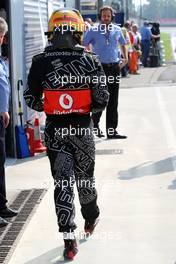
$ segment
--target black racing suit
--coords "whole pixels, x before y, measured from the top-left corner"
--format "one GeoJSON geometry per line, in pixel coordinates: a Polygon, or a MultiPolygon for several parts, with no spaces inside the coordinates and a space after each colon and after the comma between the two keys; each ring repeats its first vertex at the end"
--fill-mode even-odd
{"type": "Polygon", "coordinates": [[[73,231],[76,227],[74,220],[75,214],[73,184],[76,182],[82,214],[85,220],[91,221],[98,217],[99,213],[99,209],[97,205],[97,192],[95,188],[94,175],[95,153],[94,137],[92,131],[92,124],[90,116],[90,112],[95,112],[103,110],[107,105],[109,95],[104,80],[104,73],[101,65],[96,56],[87,52],[81,47],[73,49],[54,49],[51,46],[42,53],[33,57],[32,65],[28,77],[28,86],[24,93],[24,97],[28,106],[37,111],[41,111],[45,110],[46,114],[45,140],[47,148],[47,152],[50,162],[52,175],[54,179],[55,187],[54,195],[56,212],[58,220],[59,232],[68,232],[73,231]],[[86,106],[84,111],[79,104],[87,101],[89,91],[91,96],[90,105],[86,106]],[[57,105],[58,101],[65,108],[54,110],[54,114],[51,112],[52,104],[57,105]],[[71,106],[73,101],[77,101],[77,109],[68,110],[70,104],[71,106]],[[70,98],[74,92],[74,98],[70,98]]]}

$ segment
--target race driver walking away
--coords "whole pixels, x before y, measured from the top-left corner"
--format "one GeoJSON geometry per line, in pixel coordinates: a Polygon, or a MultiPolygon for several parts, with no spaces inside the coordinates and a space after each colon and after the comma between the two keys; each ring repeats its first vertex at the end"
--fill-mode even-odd
{"type": "Polygon", "coordinates": [[[65,245],[64,254],[65,259],[73,259],[78,250],[74,231],[76,227],[74,220],[75,215],[74,196],[73,186],[76,181],[82,215],[85,220],[85,224],[84,229],[86,234],[91,234],[98,221],[99,213],[99,209],[97,203],[97,193],[94,180],[95,150],[93,131],[93,127],[91,123],[90,112],[96,112],[101,111],[107,106],[109,95],[104,80],[105,75],[99,61],[96,56],[85,51],[81,44],[84,27],[84,22],[82,17],[77,10],[63,10],[56,10],[51,16],[47,34],[51,45],[46,48],[44,52],[33,57],[32,64],[28,78],[28,84],[27,88],[24,92],[24,97],[28,106],[37,111],[45,111],[46,115],[45,140],[47,148],[47,154],[50,162],[51,170],[55,185],[54,195],[56,212],[58,221],[59,232],[63,232],[63,236],[65,245]]]}

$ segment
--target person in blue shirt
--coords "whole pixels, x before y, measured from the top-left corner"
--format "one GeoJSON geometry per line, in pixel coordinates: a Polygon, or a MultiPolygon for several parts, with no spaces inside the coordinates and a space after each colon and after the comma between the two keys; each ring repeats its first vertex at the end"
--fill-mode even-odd
{"type": "MultiPolygon", "coordinates": [[[[113,13],[113,9],[109,6],[103,6],[100,10],[100,16],[99,14],[100,23],[97,25],[95,25],[85,32],[83,41],[83,45],[87,47],[91,44],[94,53],[97,54],[99,59],[102,64],[106,77],[106,82],[110,96],[108,105],[106,111],[106,131],[108,139],[119,139],[126,138],[126,136],[118,134],[117,130],[118,122],[118,108],[119,86],[120,68],[119,64],[121,63],[120,55],[119,46],[121,47],[121,51],[124,59],[123,64],[127,63],[125,43],[126,43],[124,38],[120,27],[112,22],[114,14],[113,13]]],[[[105,137],[99,127],[99,123],[102,112],[92,114],[92,117],[94,125],[94,129],[95,133],[98,137],[105,137]]]]}
{"type": "Polygon", "coordinates": [[[144,67],[147,67],[148,66],[147,61],[149,56],[150,46],[151,41],[152,37],[151,29],[149,27],[149,22],[145,21],[144,22],[144,23],[140,30],[141,38],[141,42],[142,58],[142,62],[144,67]]]}
{"type": "MultiPolygon", "coordinates": [[[[8,76],[8,69],[7,65],[5,61],[1,56],[0,59],[0,227],[6,226],[9,223],[3,218],[8,217],[12,217],[16,215],[17,215],[17,211],[13,210],[12,209],[7,207],[6,203],[7,203],[6,195],[5,176],[5,169],[4,167],[6,155],[5,154],[5,128],[8,126],[10,117],[8,112],[10,88],[8,76]]],[[[0,16],[0,48],[2,44],[4,36],[8,29],[6,21],[2,18],[0,16]]]]}

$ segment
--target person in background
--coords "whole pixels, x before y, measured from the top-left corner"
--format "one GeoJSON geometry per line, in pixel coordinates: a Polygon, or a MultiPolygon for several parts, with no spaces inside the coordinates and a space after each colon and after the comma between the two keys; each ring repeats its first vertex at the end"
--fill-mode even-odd
{"type": "Polygon", "coordinates": [[[151,33],[152,33],[154,41],[156,42],[160,41],[160,24],[157,22],[153,22],[155,23],[152,23],[151,33]]]}
{"type": "Polygon", "coordinates": [[[95,145],[90,112],[96,112],[101,111],[106,107],[109,97],[107,88],[103,81],[105,76],[101,65],[96,56],[87,51],[81,46],[84,29],[84,21],[78,10],[65,10],[56,10],[51,16],[48,26],[48,37],[51,45],[46,48],[44,52],[33,57],[32,63],[28,78],[27,88],[24,92],[24,97],[28,106],[33,109],[39,112],[44,111],[46,115],[45,140],[47,148],[47,154],[50,162],[51,170],[55,186],[54,194],[55,206],[59,229],[63,236],[65,247],[63,254],[65,259],[72,260],[78,251],[75,234],[76,225],[74,220],[75,216],[74,193],[74,183],[76,182],[82,215],[85,221],[84,230],[86,234],[92,234],[95,227],[98,222],[99,212],[99,208],[97,204],[97,192],[95,186],[94,172],[95,160],[95,145]],[[97,82],[93,81],[94,77],[98,77],[97,82]],[[71,21],[78,21],[73,23],[71,21]]]}
{"type": "Polygon", "coordinates": [[[138,69],[138,60],[141,55],[141,36],[139,32],[138,31],[138,27],[136,23],[132,24],[132,28],[130,33],[131,35],[131,39],[132,49],[130,62],[129,66],[129,70],[131,74],[139,74],[138,69]]]}
{"type": "Polygon", "coordinates": [[[9,55],[8,49],[8,45],[9,47],[8,42],[8,35],[7,33],[4,37],[3,42],[1,46],[1,53],[2,57],[6,60],[8,60],[8,53],[9,55]]]}
{"type": "MultiPolygon", "coordinates": [[[[4,219],[5,217],[9,218],[17,215],[18,212],[7,207],[6,189],[5,180],[5,166],[4,168],[6,156],[5,149],[5,130],[7,127],[9,123],[9,119],[10,119],[8,111],[9,106],[9,102],[10,86],[8,77],[8,67],[4,58],[0,56],[0,227],[6,226],[9,222],[4,219]]],[[[8,27],[6,22],[1,16],[0,18],[0,46],[2,45],[4,37],[8,29],[8,27]]]]}
{"type": "Polygon", "coordinates": [[[129,32],[131,27],[130,24],[130,22],[128,21],[126,21],[123,26],[122,28],[122,32],[126,42],[126,56],[128,59],[128,64],[124,65],[124,67],[122,67],[121,72],[121,76],[123,77],[127,77],[129,72],[129,68],[128,66],[130,62],[130,56],[131,48],[131,44],[129,32]]]}
{"type": "Polygon", "coordinates": [[[92,25],[94,24],[91,18],[87,17],[86,19],[85,17],[85,22],[87,22],[90,26],[94,26],[92,25]]]}
{"type": "Polygon", "coordinates": [[[159,22],[155,22],[153,23],[152,24],[151,32],[152,34],[152,42],[154,47],[157,47],[158,51],[159,61],[159,67],[162,64],[161,53],[160,37],[160,26],[159,22]]]}
{"type": "Polygon", "coordinates": [[[149,27],[149,23],[148,21],[144,21],[144,23],[140,30],[141,38],[141,42],[142,58],[142,63],[144,67],[147,67],[148,65],[148,59],[149,55],[150,47],[152,36],[151,29],[149,27]]]}
{"type": "MultiPolygon", "coordinates": [[[[85,21],[85,29],[86,27],[84,34],[88,31],[90,30],[93,25],[93,23],[92,19],[88,17],[89,18],[85,18],[84,23],[85,21]]],[[[86,47],[86,51],[92,52],[92,45],[90,44],[86,47]]]]}
{"type": "MultiPolygon", "coordinates": [[[[123,64],[126,64],[128,62],[127,55],[125,47],[126,43],[120,27],[113,23],[113,19],[114,15],[113,9],[109,6],[103,6],[100,10],[99,18],[100,22],[98,26],[98,30],[93,27],[85,33],[83,43],[84,46],[89,46],[89,44],[92,44],[94,54],[97,54],[102,64],[106,77],[108,88],[110,95],[109,102],[106,111],[106,131],[108,139],[125,139],[126,137],[125,135],[121,135],[117,132],[118,120],[118,110],[119,88],[120,67],[119,63],[122,62],[121,58],[119,56],[119,51],[117,47],[120,45],[122,52],[123,58],[123,64]],[[112,76],[116,81],[109,81],[110,77],[112,80],[112,76]]],[[[94,124],[94,128],[98,137],[105,137],[99,127],[100,118],[103,112],[93,113],[92,117],[94,124]]]]}

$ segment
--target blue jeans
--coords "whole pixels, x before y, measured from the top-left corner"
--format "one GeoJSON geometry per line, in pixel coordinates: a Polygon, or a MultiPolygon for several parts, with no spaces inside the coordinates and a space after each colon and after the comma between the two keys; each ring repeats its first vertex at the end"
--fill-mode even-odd
{"type": "Polygon", "coordinates": [[[141,44],[142,56],[142,62],[144,66],[147,66],[147,61],[149,56],[150,46],[150,40],[142,40],[141,44]]]}

